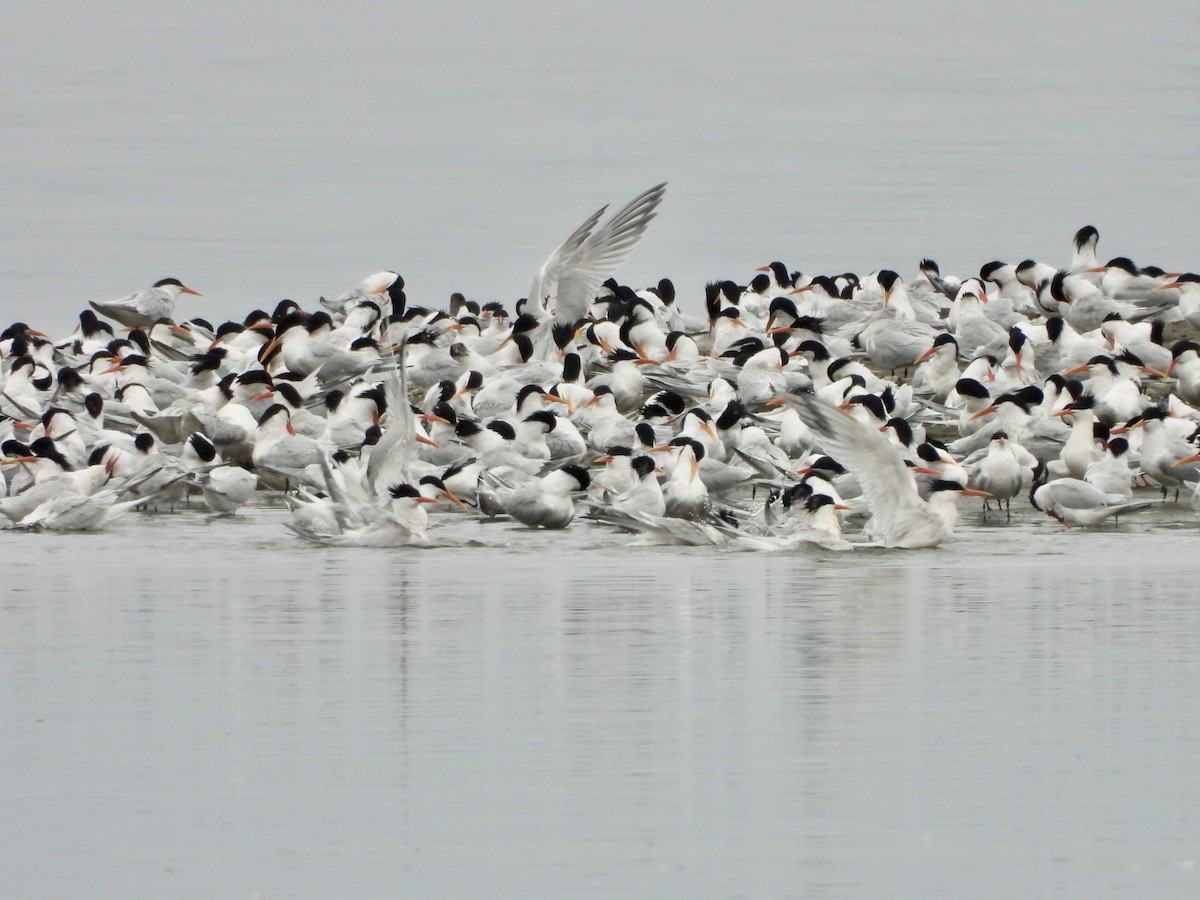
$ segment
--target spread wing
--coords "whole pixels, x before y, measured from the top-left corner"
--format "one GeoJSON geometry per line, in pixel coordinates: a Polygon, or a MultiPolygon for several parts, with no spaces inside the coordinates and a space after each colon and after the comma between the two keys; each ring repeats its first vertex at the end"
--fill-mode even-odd
{"type": "Polygon", "coordinates": [[[666,185],[665,181],[645,191],[616,213],[599,231],[589,236],[570,255],[564,255],[558,281],[557,315],[560,321],[575,321],[585,317],[599,287],[632,253],[644,233],[665,193],[666,185]]]}
{"type": "Polygon", "coordinates": [[[552,286],[557,282],[565,260],[578,251],[608,207],[605,205],[595,212],[552,253],[541,267],[532,284],[528,299],[531,304],[535,304],[539,310],[544,310],[552,286]]]}
{"type": "Polygon", "coordinates": [[[920,499],[915,479],[905,463],[897,447],[884,436],[812,394],[788,394],[787,400],[801,418],[820,438],[823,449],[854,474],[862,487],[863,496],[872,515],[871,529],[887,543],[887,536],[894,536],[902,532],[914,517],[924,519],[930,514],[924,502],[920,499]]]}
{"type": "Polygon", "coordinates": [[[385,487],[396,482],[407,482],[416,442],[416,420],[409,403],[406,361],[406,348],[407,332],[400,337],[396,364],[387,371],[384,381],[386,404],[389,425],[371,455],[367,465],[367,481],[372,491],[379,491],[380,486],[385,487]]]}

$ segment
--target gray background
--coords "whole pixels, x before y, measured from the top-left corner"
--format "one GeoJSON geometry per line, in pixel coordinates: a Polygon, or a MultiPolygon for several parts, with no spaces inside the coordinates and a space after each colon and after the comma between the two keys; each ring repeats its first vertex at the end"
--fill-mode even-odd
{"type": "Polygon", "coordinates": [[[401,270],[415,302],[443,303],[451,291],[510,301],[524,295],[541,260],[589,213],[606,201],[620,204],[659,179],[672,182],[662,213],[621,277],[636,286],[672,276],[694,310],[706,279],[746,277],[775,257],[807,272],[865,271],[886,265],[911,275],[924,254],[961,274],[993,258],[1068,262],[1070,236],[1084,223],[1101,228],[1100,254],[1184,269],[1196,267],[1200,71],[1195,54],[1200,18],[1187,0],[1151,0],[1121,14],[1093,3],[928,4],[755,2],[687,8],[630,2],[382,4],[118,2],[95,8],[17,0],[5,7],[0,147],[6,193],[0,225],[0,317],[68,329],[85,300],[113,298],[173,275],[207,295],[179,312],[224,319],[288,296],[303,301],[344,291],[378,268],[401,270]]]}

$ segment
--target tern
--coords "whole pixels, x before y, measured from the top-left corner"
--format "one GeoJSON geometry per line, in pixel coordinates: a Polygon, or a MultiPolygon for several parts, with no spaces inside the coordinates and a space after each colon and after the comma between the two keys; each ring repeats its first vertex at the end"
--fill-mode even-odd
{"type": "Polygon", "coordinates": [[[502,491],[501,502],[508,513],[514,520],[530,528],[560,529],[568,526],[575,517],[574,503],[571,494],[577,491],[586,491],[590,483],[590,477],[584,468],[568,464],[541,477],[530,479],[510,492],[502,491]]]}
{"type": "Polygon", "coordinates": [[[1154,501],[1127,502],[1126,496],[1120,493],[1108,493],[1086,481],[1072,478],[1064,478],[1040,483],[1045,473],[1041,469],[1030,494],[1030,500],[1035,509],[1041,510],[1067,527],[1092,527],[1103,524],[1107,519],[1150,509],[1158,504],[1154,501]]]}
{"type": "Polygon", "coordinates": [[[153,325],[163,318],[172,318],[176,301],[179,295],[184,293],[196,296],[204,296],[198,292],[185,286],[177,278],[165,278],[158,281],[150,288],[112,301],[101,303],[89,301],[91,306],[98,312],[131,328],[139,328],[153,325]]]}
{"type": "Polygon", "coordinates": [[[585,318],[600,286],[633,252],[662,200],[667,184],[663,182],[645,191],[620,210],[598,231],[592,232],[607,209],[607,205],[590,216],[545,261],[535,277],[529,293],[529,302],[544,314],[557,286],[556,316],[559,321],[575,322],[585,318]]]}
{"type": "Polygon", "coordinates": [[[820,438],[823,447],[858,477],[871,516],[865,531],[872,541],[889,548],[924,548],[937,546],[951,537],[957,517],[956,500],[959,495],[989,497],[986,491],[967,489],[954,482],[939,480],[932,483],[929,501],[921,499],[915,479],[897,447],[876,429],[867,426],[812,395],[788,394],[787,401],[820,438]]]}

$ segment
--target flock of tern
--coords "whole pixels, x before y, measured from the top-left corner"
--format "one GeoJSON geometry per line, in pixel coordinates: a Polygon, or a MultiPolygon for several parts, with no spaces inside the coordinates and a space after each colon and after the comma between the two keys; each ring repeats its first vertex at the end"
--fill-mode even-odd
{"type": "Polygon", "coordinates": [[[282,497],[295,535],[318,544],[394,547],[428,545],[431,514],[450,528],[454,517],[508,517],[525,527],[558,529],[582,522],[634,533],[639,540],[770,549],[802,545],[931,548],[952,537],[960,497],[977,496],[985,515],[1009,517],[1013,501],[1029,504],[1067,526],[1097,526],[1166,502],[1188,509],[1200,480],[1200,344],[1190,339],[1200,324],[1200,276],[1096,257],[1097,229],[1080,229],[1069,266],[991,261],[972,277],[950,278],[928,259],[909,282],[887,268],[866,275],[808,276],[774,261],[747,282],[710,282],[701,318],[680,310],[670,279],[637,291],[613,279],[655,216],[666,184],[648,189],[600,225],[606,207],[589,216],[540,267],[527,297],[510,306],[452,296],[446,310],[410,304],[397,272],[377,272],[342,297],[305,309],[291,300],[220,325],[176,314],[181,295],[201,295],[175,278],[82,312],[74,334],[57,341],[21,322],[0,333],[0,521],[11,527],[65,531],[98,529],[132,509],[165,510],[198,498],[218,515],[282,497]]]}

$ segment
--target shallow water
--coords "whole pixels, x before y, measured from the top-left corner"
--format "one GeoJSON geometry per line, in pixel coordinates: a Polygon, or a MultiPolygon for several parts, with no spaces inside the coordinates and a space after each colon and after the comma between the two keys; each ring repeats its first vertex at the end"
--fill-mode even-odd
{"type": "Polygon", "coordinates": [[[107,535],[2,535],[6,558],[22,560],[0,605],[0,798],[0,861],[8,897],[148,892],[238,896],[422,895],[605,896],[621,893],[730,896],[1193,895],[1196,889],[1200,659],[1200,616],[1194,590],[1195,515],[1177,510],[1106,532],[1065,531],[1025,510],[1008,525],[966,513],[957,541],[936,551],[770,554],[629,546],[629,539],[579,522],[566,532],[535,534],[503,524],[442,526],[440,549],[383,551],[312,548],[287,535],[280,510],[260,510],[218,521],[197,512],[123,518],[107,535]]]}
{"type": "MultiPolygon", "coordinates": [[[[1024,511],[1010,527],[966,516],[955,544],[927,553],[744,553],[639,547],[590,527],[547,536],[483,525],[454,545],[422,552],[311,549],[286,534],[277,509],[233,519],[129,516],[105,535],[0,535],[7,574],[0,615],[0,896],[768,896],[1195,896],[1200,691],[1193,513],[1127,521],[1118,532],[1078,533],[1024,511]]],[[[478,299],[523,297],[541,260],[593,209],[669,179],[667,201],[620,279],[635,286],[674,277],[685,309],[697,313],[706,279],[739,278],[775,258],[812,273],[892,267],[909,276],[925,254],[960,275],[993,258],[1068,262],[1070,235],[1087,222],[1101,228],[1100,254],[1195,270],[1200,19],[1186,0],[1150,0],[1123,17],[1079,1],[989,6],[752,2],[724,12],[630,3],[359,5],[116,2],[97,14],[25,0],[6,5],[1,97],[0,324],[19,318],[60,336],[89,299],[110,299],[175,275],[207,296],[181,302],[180,316],[241,317],[252,307],[339,294],[382,267],[404,272],[411,301],[441,305],[454,289],[478,299]]]]}

